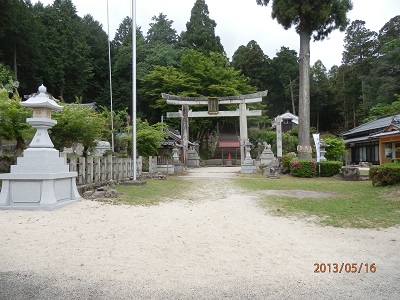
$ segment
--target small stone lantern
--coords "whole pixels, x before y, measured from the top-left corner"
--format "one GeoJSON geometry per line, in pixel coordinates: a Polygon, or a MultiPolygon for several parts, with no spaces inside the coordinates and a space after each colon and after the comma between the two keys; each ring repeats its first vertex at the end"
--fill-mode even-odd
{"type": "Polygon", "coordinates": [[[255,164],[254,165],[254,161],[251,157],[251,148],[252,144],[248,139],[244,145],[245,147],[246,154],[244,162],[241,165],[241,173],[246,174],[253,174],[257,172],[257,168],[255,164]]]}
{"type": "Polygon", "coordinates": [[[17,165],[12,165],[9,174],[0,174],[0,178],[2,181],[2,187],[0,197],[0,209],[52,209],[63,206],[69,203],[77,201],[81,198],[77,190],[76,183],[77,172],[70,172],[69,167],[65,162],[64,158],[60,157],[59,151],[55,149],[48,133],[48,129],[53,127],[58,122],[51,119],[51,113],[55,110],[62,110],[63,107],[57,104],[54,98],[46,92],[46,88],[42,84],[39,88],[38,92],[25,101],[20,103],[21,106],[28,107],[33,109],[33,118],[27,118],[27,122],[33,126],[37,131],[28,149],[24,150],[23,157],[17,157],[17,165]]]}

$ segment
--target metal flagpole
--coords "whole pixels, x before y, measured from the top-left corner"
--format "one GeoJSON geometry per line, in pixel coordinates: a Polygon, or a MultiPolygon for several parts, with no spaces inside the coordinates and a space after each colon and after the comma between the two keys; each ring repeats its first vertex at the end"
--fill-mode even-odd
{"type": "Polygon", "coordinates": [[[108,35],[108,53],[109,67],[110,93],[110,103],[111,123],[111,127],[112,133],[111,131],[112,139],[112,143],[111,144],[112,148],[112,152],[114,152],[114,131],[113,112],[113,102],[112,83],[112,75],[111,58],[111,54],[110,37],[109,18],[109,9],[108,0],[107,1],[107,15],[108,35]]]}
{"type": "Polygon", "coordinates": [[[132,136],[133,142],[132,140],[133,164],[133,179],[135,182],[137,178],[136,153],[136,0],[132,0],[132,121],[133,129],[132,136]]]}
{"type": "Polygon", "coordinates": [[[107,16],[108,36],[108,50],[109,70],[109,74],[110,86],[109,84],[110,92],[110,104],[111,124],[111,150],[112,150],[110,170],[111,176],[111,180],[113,180],[113,163],[114,143],[114,132],[113,111],[113,104],[112,83],[112,78],[111,57],[111,53],[110,38],[109,17],[109,5],[108,0],[107,1],[107,16]]]}

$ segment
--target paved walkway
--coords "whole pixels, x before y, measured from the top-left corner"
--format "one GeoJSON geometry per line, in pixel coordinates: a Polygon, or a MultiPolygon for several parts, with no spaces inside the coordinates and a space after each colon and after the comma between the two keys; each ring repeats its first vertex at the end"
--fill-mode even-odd
{"type": "Polygon", "coordinates": [[[190,168],[187,170],[187,174],[183,175],[186,177],[195,178],[230,178],[237,177],[240,173],[241,167],[204,167],[202,168],[190,168]]]}

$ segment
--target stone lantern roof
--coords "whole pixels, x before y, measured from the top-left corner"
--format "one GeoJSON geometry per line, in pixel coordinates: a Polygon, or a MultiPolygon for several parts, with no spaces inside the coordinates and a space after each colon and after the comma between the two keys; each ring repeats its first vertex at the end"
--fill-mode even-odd
{"type": "Polygon", "coordinates": [[[53,96],[48,93],[46,88],[43,84],[38,88],[38,92],[27,97],[29,97],[26,101],[20,102],[21,106],[32,108],[47,108],[51,110],[61,110],[64,108],[58,104],[57,105],[56,100],[53,96]]]}

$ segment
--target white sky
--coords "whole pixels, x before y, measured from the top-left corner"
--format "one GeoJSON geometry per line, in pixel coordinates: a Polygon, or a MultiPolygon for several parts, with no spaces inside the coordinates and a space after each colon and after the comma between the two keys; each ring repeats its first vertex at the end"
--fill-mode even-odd
{"type": "MultiPolygon", "coordinates": [[[[271,17],[271,8],[272,0],[267,7],[258,6],[255,0],[206,0],[211,18],[217,23],[216,34],[221,38],[221,42],[227,54],[230,59],[239,46],[246,45],[250,40],[255,40],[269,57],[273,58],[283,45],[299,52],[299,37],[293,28],[286,30],[271,17]]],[[[191,10],[196,0],[136,0],[136,22],[145,36],[153,17],[163,13],[169,20],[173,21],[172,27],[179,33],[186,30],[186,24],[190,18],[191,10]]],[[[366,28],[377,32],[393,17],[400,14],[400,0],[353,0],[353,10],[349,12],[348,17],[351,21],[358,19],[366,22],[366,28]]],[[[344,34],[336,29],[327,40],[311,43],[311,65],[319,58],[328,70],[331,66],[341,64],[344,34]]],[[[80,17],[89,14],[103,25],[103,29],[107,32],[107,0],[72,0],[80,17]]],[[[110,39],[113,39],[118,26],[126,16],[132,16],[132,0],[109,0],[109,15],[110,39]]],[[[54,0],[39,0],[45,5],[52,4],[54,0]]],[[[31,1],[35,3],[40,1],[31,1]]]]}

